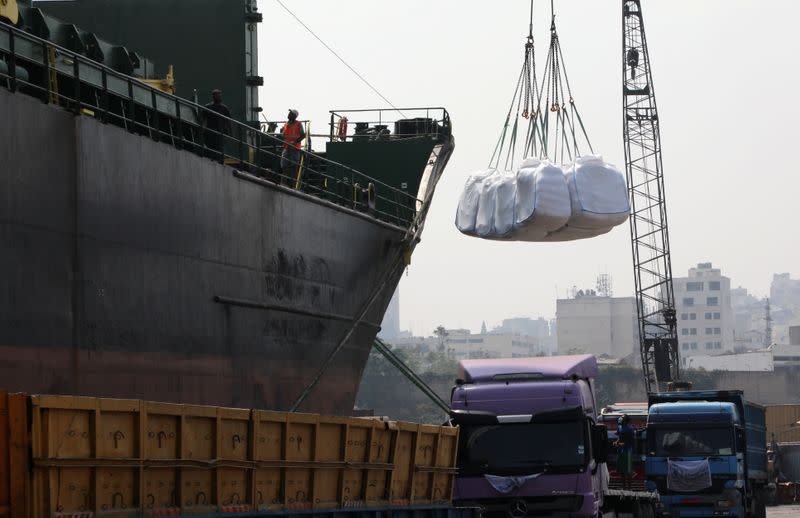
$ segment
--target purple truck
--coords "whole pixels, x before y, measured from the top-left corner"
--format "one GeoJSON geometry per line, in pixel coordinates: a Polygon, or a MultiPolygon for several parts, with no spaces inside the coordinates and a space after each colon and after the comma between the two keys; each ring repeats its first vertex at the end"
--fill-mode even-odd
{"type": "Polygon", "coordinates": [[[605,465],[609,444],[605,426],[596,424],[597,408],[594,385],[598,370],[595,357],[589,355],[503,359],[465,360],[461,362],[459,376],[451,395],[451,421],[460,427],[458,472],[453,496],[458,505],[481,507],[484,515],[520,518],[527,516],[550,516],[574,518],[608,517],[623,513],[643,518],[653,517],[656,493],[608,489],[608,472],[605,465]]]}

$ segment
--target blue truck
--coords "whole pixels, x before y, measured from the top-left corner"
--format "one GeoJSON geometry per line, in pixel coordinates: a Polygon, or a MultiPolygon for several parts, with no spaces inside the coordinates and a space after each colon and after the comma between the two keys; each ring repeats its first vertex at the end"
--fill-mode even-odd
{"type": "Polygon", "coordinates": [[[646,454],[645,465],[647,488],[660,494],[657,515],[666,518],[709,517],[765,518],[769,487],[767,473],[765,411],[763,407],[745,400],[741,390],[654,393],[649,396],[649,408],[646,432],[646,454]]]}

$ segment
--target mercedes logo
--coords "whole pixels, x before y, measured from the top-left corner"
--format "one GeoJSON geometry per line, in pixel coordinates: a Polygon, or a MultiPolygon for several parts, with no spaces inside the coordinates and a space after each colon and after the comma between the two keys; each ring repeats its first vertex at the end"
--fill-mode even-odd
{"type": "Polygon", "coordinates": [[[514,518],[522,518],[528,515],[528,509],[527,504],[525,500],[519,499],[512,502],[509,508],[508,514],[514,518]]]}

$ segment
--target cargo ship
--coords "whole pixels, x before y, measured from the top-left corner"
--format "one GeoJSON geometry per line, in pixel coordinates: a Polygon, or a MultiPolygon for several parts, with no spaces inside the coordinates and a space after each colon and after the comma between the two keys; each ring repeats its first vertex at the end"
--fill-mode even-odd
{"type": "Polygon", "coordinates": [[[290,175],[279,167],[283,141],[259,120],[257,56],[257,28],[263,17],[253,0],[38,1],[31,4],[8,0],[0,6],[0,254],[0,376],[7,391],[143,399],[181,403],[351,414],[360,378],[384,312],[423,229],[428,207],[454,146],[449,114],[443,109],[331,111],[322,152],[305,149],[290,175]],[[231,114],[215,145],[208,112],[196,100],[214,88],[222,88],[231,114]]]}

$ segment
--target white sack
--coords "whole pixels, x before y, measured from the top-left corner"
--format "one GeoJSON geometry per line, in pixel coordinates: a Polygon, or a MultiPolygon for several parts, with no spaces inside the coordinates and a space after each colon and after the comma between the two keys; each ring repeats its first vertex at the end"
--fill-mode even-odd
{"type": "Polygon", "coordinates": [[[517,180],[515,175],[511,174],[500,174],[492,177],[495,191],[495,202],[493,222],[493,233],[495,237],[507,237],[514,229],[514,223],[515,201],[517,190],[517,180]]]}
{"type": "Polygon", "coordinates": [[[457,210],[455,223],[458,229],[463,233],[470,234],[474,234],[477,214],[478,202],[483,185],[483,180],[492,174],[492,170],[480,172],[470,175],[466,182],[459,201],[457,210]]]}
{"type": "Polygon", "coordinates": [[[516,175],[489,170],[470,175],[466,183],[459,202],[455,222],[458,229],[463,233],[489,239],[501,239],[523,241],[567,241],[591,238],[606,233],[626,220],[629,212],[628,193],[622,173],[611,165],[604,163],[599,154],[578,158],[575,163],[565,168],[534,158],[525,159],[516,175]]]}
{"type": "Polygon", "coordinates": [[[612,165],[605,163],[600,155],[587,155],[577,159],[575,163],[565,169],[571,202],[572,210],[567,226],[579,229],[595,230],[606,229],[624,223],[627,219],[630,210],[628,192],[623,174],[612,165]]]}
{"type": "Polygon", "coordinates": [[[539,241],[549,242],[572,241],[596,237],[607,233],[611,231],[613,227],[608,227],[600,229],[584,229],[572,227],[568,225],[550,233],[539,241]]]}
{"type": "Polygon", "coordinates": [[[547,161],[535,161],[529,158],[523,162],[523,168],[517,173],[517,194],[515,202],[515,233],[514,238],[519,240],[536,241],[543,240],[548,234],[557,230],[566,224],[572,212],[568,188],[565,176],[561,168],[547,161]]]}
{"type": "Polygon", "coordinates": [[[494,171],[493,174],[482,180],[478,202],[475,229],[476,234],[481,237],[492,237],[494,226],[494,215],[496,200],[497,184],[496,179],[498,175],[494,171]]]}

